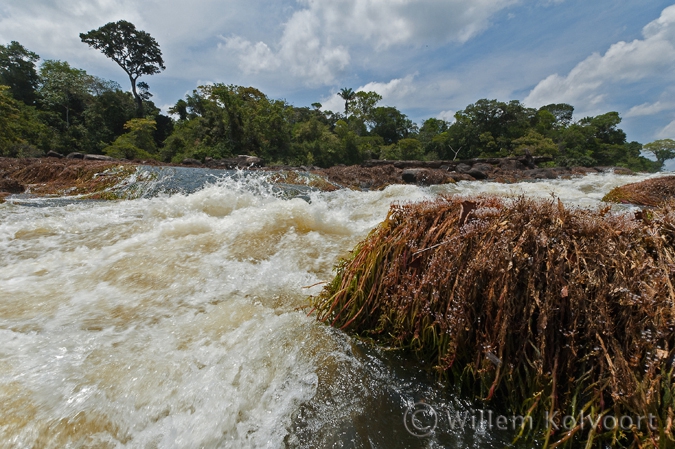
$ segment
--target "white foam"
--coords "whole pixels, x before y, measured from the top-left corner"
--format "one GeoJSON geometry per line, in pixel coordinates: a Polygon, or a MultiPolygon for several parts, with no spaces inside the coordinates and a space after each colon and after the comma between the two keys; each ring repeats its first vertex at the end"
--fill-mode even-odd
{"type": "Polygon", "coordinates": [[[575,205],[594,206],[611,187],[645,178],[606,174],[577,179],[503,185],[490,183],[464,183],[438,187],[392,186],[382,191],[362,192],[348,190],[311,194],[311,203],[300,199],[284,200],[252,180],[219,182],[193,194],[114,202],[96,202],[39,208],[4,204],[0,209],[0,398],[0,439],[21,448],[43,443],[49,447],[110,443],[114,446],[145,447],[283,447],[287,438],[301,446],[290,430],[301,406],[316,400],[318,390],[329,391],[339,407],[314,407],[326,415],[324,425],[343,421],[368,406],[365,397],[386,375],[365,374],[359,391],[352,371],[358,362],[344,336],[321,325],[306,316],[307,295],[319,293],[321,285],[303,288],[332,278],[332,266],[385,217],[391,202],[416,201],[444,193],[556,196],[575,205]],[[353,383],[355,389],[335,382],[353,383]]]}

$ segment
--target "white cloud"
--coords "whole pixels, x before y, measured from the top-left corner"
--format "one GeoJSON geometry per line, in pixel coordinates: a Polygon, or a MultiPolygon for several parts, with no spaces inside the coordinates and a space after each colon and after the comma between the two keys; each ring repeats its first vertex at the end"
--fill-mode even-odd
{"type": "Polygon", "coordinates": [[[671,102],[664,102],[658,101],[654,103],[645,103],[631,107],[624,117],[630,117],[647,116],[656,114],[667,110],[671,110],[675,108],[675,103],[671,102]]]}
{"type": "Polygon", "coordinates": [[[135,3],[129,0],[95,0],[91,1],[79,0],[68,1],[62,0],[53,0],[29,2],[13,0],[9,0],[0,13],[0,42],[18,41],[27,48],[32,50],[49,48],[58,51],[58,54],[43,54],[42,50],[37,52],[43,57],[61,59],[84,56],[85,59],[102,61],[106,58],[102,55],[94,57],[98,52],[86,52],[87,46],[80,41],[79,34],[98,27],[108,22],[123,19],[131,21],[139,25],[141,21],[135,3]]]}
{"type": "Polygon", "coordinates": [[[418,88],[413,82],[415,75],[408,75],[407,77],[394,79],[386,83],[376,82],[370,82],[363,86],[359,87],[356,91],[375,92],[383,97],[382,103],[399,104],[398,100],[401,100],[414,94],[418,88]]]}
{"type": "Polygon", "coordinates": [[[475,0],[468,2],[461,0],[298,0],[305,8],[295,11],[284,25],[281,37],[276,41],[255,41],[235,34],[225,39],[225,44],[219,47],[228,55],[236,59],[241,70],[249,73],[280,71],[301,79],[311,86],[333,85],[338,77],[345,74],[348,67],[353,60],[366,63],[372,53],[386,51],[397,45],[443,44],[453,41],[463,43],[479,33],[489,26],[491,16],[520,0],[475,0]]]}
{"type": "Polygon", "coordinates": [[[661,16],[643,28],[643,39],[637,39],[631,42],[618,42],[612,45],[604,55],[594,53],[578,64],[565,76],[554,74],[539,82],[524,101],[528,106],[540,106],[545,104],[562,102],[572,104],[581,109],[592,109],[604,102],[608,95],[613,95],[623,87],[646,78],[671,78],[675,64],[675,4],[663,10],[661,16]]]}
{"type": "Polygon", "coordinates": [[[456,120],[454,116],[456,112],[457,111],[448,110],[444,110],[446,111],[441,111],[437,116],[437,118],[452,123],[456,120]]]}
{"type": "Polygon", "coordinates": [[[321,99],[322,109],[324,111],[330,111],[344,113],[344,106],[345,102],[336,92],[325,98],[321,99]]]}
{"type": "Polygon", "coordinates": [[[349,64],[350,57],[346,48],[341,45],[331,45],[330,40],[322,37],[319,29],[320,24],[316,16],[312,15],[309,10],[302,10],[294,14],[286,25],[282,36],[277,46],[279,50],[274,53],[266,43],[262,42],[253,43],[238,36],[225,38],[225,44],[220,47],[236,56],[239,62],[239,68],[245,73],[257,73],[263,71],[280,71],[304,79],[308,85],[324,85],[331,84],[335,81],[335,77],[349,64]]]}
{"type": "MultiPolygon", "coordinates": [[[[355,92],[375,92],[382,96],[382,100],[378,106],[387,105],[396,105],[396,107],[400,107],[402,100],[404,101],[412,96],[417,92],[418,88],[413,82],[415,75],[409,75],[405,77],[393,79],[388,82],[370,82],[356,89],[355,92]]],[[[336,93],[332,93],[331,95],[321,100],[323,110],[327,111],[342,112],[344,109],[344,100],[336,93]]]]}
{"type": "Polygon", "coordinates": [[[657,139],[667,139],[665,138],[675,139],[675,120],[673,120],[667,125],[658,132],[656,136],[657,139]]]}

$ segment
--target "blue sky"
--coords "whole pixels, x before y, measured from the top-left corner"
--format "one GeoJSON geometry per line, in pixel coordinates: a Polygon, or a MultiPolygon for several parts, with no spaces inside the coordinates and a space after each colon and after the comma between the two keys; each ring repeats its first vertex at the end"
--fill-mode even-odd
{"type": "Polygon", "coordinates": [[[157,105],[166,109],[200,84],[219,82],[255,86],[273,98],[279,98],[301,107],[319,101],[326,109],[339,110],[343,102],[335,94],[341,87],[376,91],[384,97],[382,104],[398,107],[418,123],[431,116],[451,120],[454,113],[479,99],[520,100],[532,108],[559,101],[575,105],[575,118],[618,110],[629,139],[646,143],[659,138],[675,138],[675,8],[673,1],[589,0],[246,0],[5,0],[0,7],[0,44],[16,40],[45,59],[61,59],[94,75],[116,80],[126,89],[129,83],[121,69],[102,55],[79,41],[78,34],[124,18],[155,37],[163,50],[167,71],[146,78],[157,105]]]}

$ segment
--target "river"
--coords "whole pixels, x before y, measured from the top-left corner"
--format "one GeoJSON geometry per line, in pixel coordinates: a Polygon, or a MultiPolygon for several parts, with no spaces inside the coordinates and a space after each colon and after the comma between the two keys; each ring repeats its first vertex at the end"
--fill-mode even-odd
{"type": "Polygon", "coordinates": [[[567,205],[596,207],[610,188],[649,177],[600,174],[573,179],[511,184],[468,182],[435,187],[391,186],[382,191],[303,192],[300,198],[267,185],[262,175],[221,178],[209,172],[209,182],[185,189],[157,189],[158,177],[147,176],[139,198],[119,201],[78,201],[14,196],[0,207],[0,447],[15,448],[119,448],[309,448],[500,447],[509,442],[513,433],[496,431],[482,424],[469,429],[451,429],[446,413],[477,413],[475,406],[452,396],[447,388],[405,356],[362,343],[307,316],[307,296],[320,292],[322,282],[332,279],[332,266],[385,217],[391,203],[424,200],[442,193],[520,195],[560,199],[567,205]],[[438,429],[429,437],[412,436],[403,421],[407,409],[421,400],[438,410],[438,429]]]}

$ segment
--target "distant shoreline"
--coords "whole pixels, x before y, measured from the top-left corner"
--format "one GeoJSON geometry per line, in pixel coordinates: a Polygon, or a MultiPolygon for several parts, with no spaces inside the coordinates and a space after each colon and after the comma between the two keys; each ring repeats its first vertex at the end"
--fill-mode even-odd
{"type": "MultiPolygon", "coordinates": [[[[345,166],[339,165],[327,168],[300,166],[262,166],[246,168],[251,170],[275,173],[311,173],[329,182],[316,184],[320,190],[335,190],[341,188],[364,190],[378,190],[393,184],[410,184],[423,185],[444,184],[466,181],[482,180],[501,183],[511,183],[544,179],[568,178],[594,173],[612,171],[623,174],[634,174],[630,169],[612,167],[550,167],[540,168],[531,163],[527,165],[516,158],[498,159],[477,159],[466,161],[367,161],[360,165],[345,166]]],[[[218,162],[202,164],[197,161],[186,164],[163,163],[153,160],[132,161],[106,159],[102,160],[72,159],[53,157],[36,158],[0,158],[0,200],[8,195],[27,192],[37,195],[72,195],[94,193],[106,188],[140,165],[167,166],[219,169],[233,169],[218,162]],[[113,173],[105,171],[115,167],[124,168],[113,173]]],[[[294,177],[284,176],[283,182],[294,183],[294,177]]]]}

